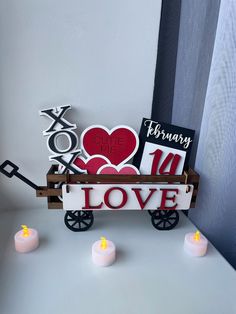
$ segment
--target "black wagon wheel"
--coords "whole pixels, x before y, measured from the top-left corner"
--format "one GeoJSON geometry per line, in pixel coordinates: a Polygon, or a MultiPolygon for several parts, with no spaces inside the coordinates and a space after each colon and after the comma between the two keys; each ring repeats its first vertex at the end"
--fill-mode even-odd
{"type": "Polygon", "coordinates": [[[178,223],[179,219],[179,213],[175,210],[157,210],[156,212],[152,214],[151,220],[154,227],[159,230],[170,230],[174,228],[178,223]]]}
{"type": "Polygon", "coordinates": [[[67,211],[64,218],[65,225],[72,231],[77,232],[85,231],[89,229],[92,225],[94,220],[94,217],[92,211],[67,211]]]}

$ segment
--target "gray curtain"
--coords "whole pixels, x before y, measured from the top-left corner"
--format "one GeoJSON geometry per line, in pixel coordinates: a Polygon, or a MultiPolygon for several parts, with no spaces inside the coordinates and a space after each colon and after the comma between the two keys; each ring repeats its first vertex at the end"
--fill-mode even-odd
{"type": "Polygon", "coordinates": [[[194,0],[182,0],[179,36],[178,53],[177,58],[175,82],[173,107],[172,110],[172,123],[185,127],[193,128],[196,132],[190,164],[194,165],[200,129],[201,127],[202,116],[211,62],[217,24],[220,0],[206,0],[202,1],[194,0]]]}
{"type": "Polygon", "coordinates": [[[201,174],[200,190],[196,208],[189,211],[189,217],[235,268],[236,266],[236,192],[234,180],[236,176],[236,130],[235,126],[236,120],[236,2],[232,0],[206,0],[202,1],[182,0],[178,52],[172,118],[172,123],[195,129],[197,136],[192,156],[192,166],[196,156],[195,169],[201,174]]]}
{"type": "Polygon", "coordinates": [[[234,180],[236,176],[236,46],[236,0],[206,0],[202,1],[182,0],[178,49],[172,115],[172,123],[182,126],[196,129],[196,139],[193,151],[191,163],[200,174],[200,189],[196,208],[189,211],[189,217],[234,267],[236,267],[236,192],[234,180]]]}
{"type": "Polygon", "coordinates": [[[236,267],[236,192],[234,180],[236,176],[236,130],[235,126],[236,120],[236,2],[233,0],[222,0],[221,3],[215,43],[205,103],[198,148],[196,160],[196,167],[203,175],[199,205],[196,211],[191,210],[190,215],[191,219],[201,226],[211,240],[228,260],[236,267]]]}

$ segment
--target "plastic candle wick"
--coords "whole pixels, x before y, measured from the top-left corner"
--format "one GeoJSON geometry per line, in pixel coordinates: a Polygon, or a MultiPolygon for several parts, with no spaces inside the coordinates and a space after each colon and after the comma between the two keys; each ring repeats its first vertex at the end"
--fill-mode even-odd
{"type": "Polygon", "coordinates": [[[105,250],[107,247],[107,241],[105,237],[101,237],[101,248],[105,250]]]}
{"type": "Polygon", "coordinates": [[[195,241],[199,241],[200,239],[200,232],[197,230],[194,235],[194,239],[195,241]]]}
{"type": "Polygon", "coordinates": [[[27,226],[25,225],[21,225],[21,226],[23,230],[23,237],[28,237],[29,235],[29,230],[27,226]]]}

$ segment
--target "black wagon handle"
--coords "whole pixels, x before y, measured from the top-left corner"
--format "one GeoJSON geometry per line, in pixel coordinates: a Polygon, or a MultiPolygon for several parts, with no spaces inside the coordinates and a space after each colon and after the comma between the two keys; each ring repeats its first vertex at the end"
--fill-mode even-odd
{"type": "Polygon", "coordinates": [[[12,162],[8,160],[7,160],[1,165],[0,166],[0,172],[9,178],[11,178],[14,176],[15,176],[22,181],[34,189],[37,190],[39,189],[39,187],[31,181],[18,172],[19,168],[19,167],[12,162]]]}

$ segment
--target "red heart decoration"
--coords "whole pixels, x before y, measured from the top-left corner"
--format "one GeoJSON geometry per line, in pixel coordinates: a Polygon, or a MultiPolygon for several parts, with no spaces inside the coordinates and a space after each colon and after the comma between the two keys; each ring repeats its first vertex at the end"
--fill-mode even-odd
{"type": "Polygon", "coordinates": [[[104,156],[110,160],[111,164],[118,165],[127,162],[130,158],[134,156],[138,148],[139,140],[137,135],[134,130],[127,126],[118,126],[110,130],[102,126],[92,126],[86,129],[85,129],[81,136],[81,144],[85,152],[89,156],[96,155],[100,155],[104,156]]]}
{"type": "Polygon", "coordinates": [[[73,163],[82,170],[86,170],[88,174],[96,174],[99,168],[101,168],[103,165],[110,164],[109,160],[106,158],[102,156],[93,156],[93,157],[86,159],[85,159],[82,157],[77,157],[74,161],[73,163]]]}
{"type": "Polygon", "coordinates": [[[135,166],[131,165],[126,165],[119,167],[117,167],[113,165],[104,165],[98,170],[98,174],[111,174],[134,175],[139,174],[139,172],[137,168],[135,166]]]}

